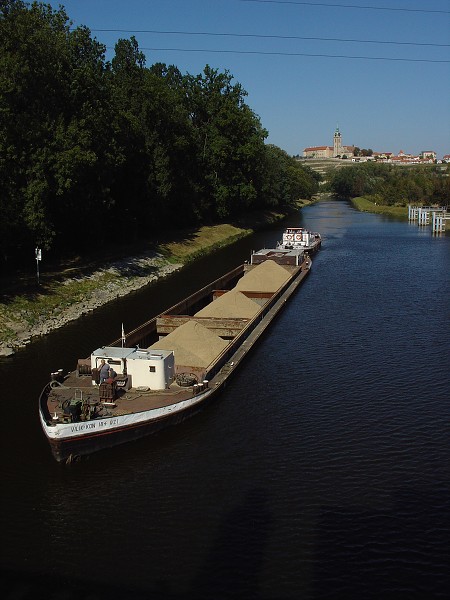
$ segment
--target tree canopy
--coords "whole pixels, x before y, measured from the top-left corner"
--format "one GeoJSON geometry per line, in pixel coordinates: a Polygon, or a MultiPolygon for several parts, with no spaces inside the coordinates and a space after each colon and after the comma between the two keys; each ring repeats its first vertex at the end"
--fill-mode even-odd
{"type": "Polygon", "coordinates": [[[244,211],[291,203],[300,197],[309,198],[318,190],[318,176],[280,149],[265,143],[267,134],[258,117],[246,103],[246,92],[228,71],[221,72],[207,65],[199,75],[183,74],[174,66],[158,63],[148,66],[135,38],[119,39],[111,62],[106,61],[106,47],[93,38],[87,27],[73,27],[64,9],[35,2],[29,4],[19,0],[0,0],[0,245],[2,258],[21,248],[28,253],[35,246],[56,250],[102,244],[112,229],[120,228],[122,240],[148,237],[158,228],[187,226],[232,218],[244,211]]]}
{"type": "Polygon", "coordinates": [[[328,185],[334,195],[340,198],[346,199],[363,196],[379,204],[394,205],[420,204],[425,205],[447,205],[450,194],[450,172],[448,165],[418,166],[401,166],[370,162],[341,168],[331,173],[328,180],[328,185]]]}

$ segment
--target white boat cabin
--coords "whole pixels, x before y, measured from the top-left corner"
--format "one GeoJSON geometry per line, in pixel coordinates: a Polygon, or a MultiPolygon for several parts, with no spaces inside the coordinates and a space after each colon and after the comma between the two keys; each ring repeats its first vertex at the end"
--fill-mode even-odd
{"type": "Polygon", "coordinates": [[[316,240],[316,234],[312,233],[312,232],[300,227],[292,227],[288,228],[284,231],[282,241],[280,245],[287,248],[292,247],[292,248],[299,247],[311,247],[316,240]]]}
{"type": "Polygon", "coordinates": [[[173,351],[161,350],[149,350],[137,348],[109,347],[103,347],[94,351],[91,355],[91,370],[100,369],[102,360],[109,364],[119,376],[128,377],[128,387],[147,387],[153,390],[160,390],[167,389],[174,380],[175,364],[174,355],[173,351]]]}

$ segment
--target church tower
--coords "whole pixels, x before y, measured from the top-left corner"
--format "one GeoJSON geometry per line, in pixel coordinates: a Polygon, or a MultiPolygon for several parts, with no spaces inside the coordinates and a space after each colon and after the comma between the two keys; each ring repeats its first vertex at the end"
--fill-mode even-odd
{"type": "Polygon", "coordinates": [[[333,147],[333,157],[342,156],[343,151],[341,134],[339,130],[339,127],[337,126],[334,134],[333,147]]]}

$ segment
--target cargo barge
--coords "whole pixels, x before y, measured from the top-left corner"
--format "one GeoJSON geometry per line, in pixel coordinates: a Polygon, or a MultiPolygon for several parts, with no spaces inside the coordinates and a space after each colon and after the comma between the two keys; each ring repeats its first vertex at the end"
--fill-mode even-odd
{"type": "Polygon", "coordinates": [[[309,254],[300,249],[274,248],[253,252],[250,261],[236,268],[171,308],[125,335],[106,346],[94,350],[89,357],[78,360],[75,370],[65,375],[61,371],[55,371],[41,393],[39,400],[40,421],[54,457],[58,462],[68,463],[81,456],[137,439],[184,420],[196,413],[225,386],[229,378],[290,297],[310,272],[312,263],[309,254]]]}

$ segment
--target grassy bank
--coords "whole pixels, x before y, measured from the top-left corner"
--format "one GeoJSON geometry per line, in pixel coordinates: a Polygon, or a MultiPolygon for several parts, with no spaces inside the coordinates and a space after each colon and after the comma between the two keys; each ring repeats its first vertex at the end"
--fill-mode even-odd
{"type": "MultiPolygon", "coordinates": [[[[173,241],[166,241],[158,244],[157,249],[168,261],[186,264],[219,248],[233,243],[239,239],[271,225],[282,220],[288,215],[284,212],[266,210],[242,215],[239,219],[231,224],[221,224],[203,227],[183,233],[180,240],[180,233],[176,232],[173,241]]],[[[312,203],[312,201],[299,200],[295,208],[299,209],[312,203]]]]}
{"type": "Polygon", "coordinates": [[[370,201],[364,197],[356,197],[351,200],[352,205],[358,210],[365,212],[369,212],[388,215],[398,217],[402,217],[407,218],[408,214],[408,208],[403,206],[397,206],[381,205],[370,201]]]}
{"type": "Polygon", "coordinates": [[[155,279],[172,265],[184,265],[221,247],[232,244],[239,239],[283,219],[287,215],[281,212],[261,211],[256,214],[243,215],[236,223],[211,225],[189,230],[163,233],[159,241],[141,249],[139,256],[133,256],[113,261],[103,260],[93,263],[86,267],[86,262],[78,259],[51,271],[43,263],[40,286],[33,279],[17,283],[17,279],[11,282],[13,292],[4,294],[0,302],[0,345],[14,348],[23,345],[23,341],[34,335],[41,335],[39,328],[45,323],[45,331],[62,325],[61,317],[75,308],[81,313],[95,300],[95,306],[99,306],[115,298],[125,290],[132,291],[155,279]],[[82,267],[76,266],[82,262],[82,267]]]}
{"type": "Polygon", "coordinates": [[[156,250],[159,253],[169,262],[186,264],[221,247],[231,244],[241,238],[252,233],[253,229],[245,229],[229,224],[220,224],[222,225],[206,226],[185,233],[183,239],[164,242],[157,245],[156,250]]]}

